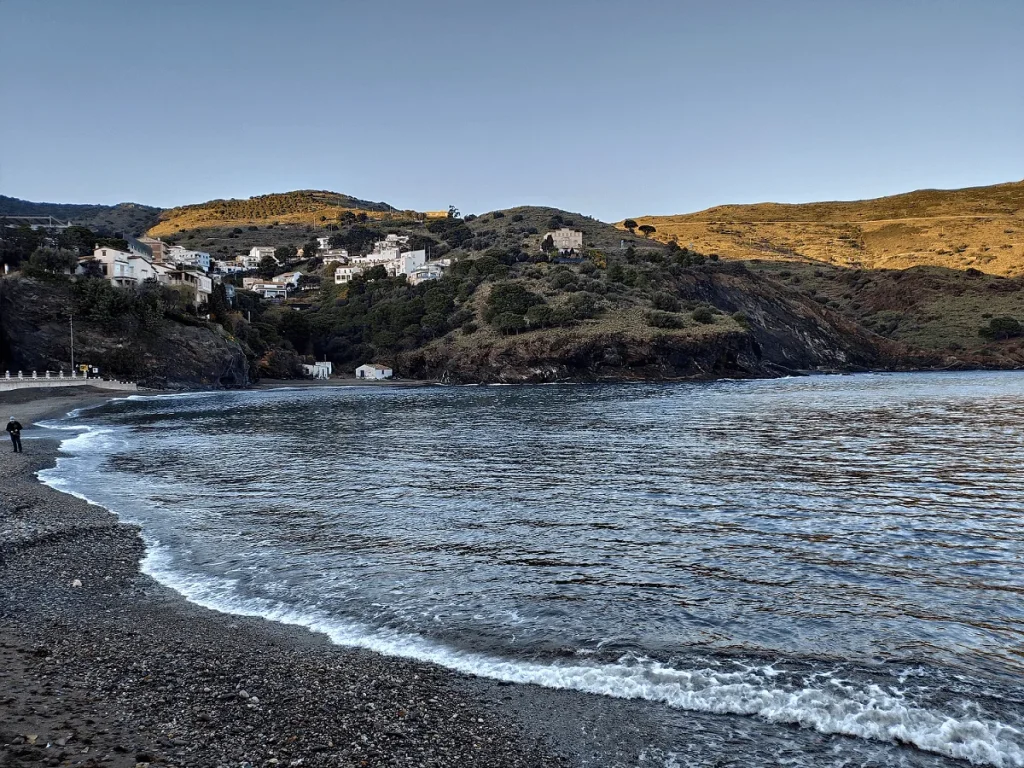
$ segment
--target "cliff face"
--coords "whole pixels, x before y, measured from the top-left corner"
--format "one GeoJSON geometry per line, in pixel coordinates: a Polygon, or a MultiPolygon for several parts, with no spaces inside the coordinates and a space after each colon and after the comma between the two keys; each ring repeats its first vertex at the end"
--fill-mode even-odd
{"type": "Polygon", "coordinates": [[[892,367],[899,353],[895,346],[803,296],[767,279],[725,264],[721,269],[688,276],[678,288],[681,299],[708,303],[728,313],[744,313],[747,327],[743,328],[721,316],[717,325],[664,331],[638,326],[629,329],[606,330],[599,321],[567,329],[540,330],[507,337],[489,336],[438,342],[400,356],[395,365],[400,375],[458,383],[491,382],[597,381],[601,380],[772,377],[800,371],[847,371],[892,367]]]}
{"type": "MultiPolygon", "coordinates": [[[[243,347],[217,327],[199,321],[189,324],[165,319],[146,329],[114,330],[76,317],[74,327],[75,363],[99,366],[102,375],[137,380],[141,385],[159,388],[236,388],[251,385],[249,363],[243,347]]],[[[0,370],[71,370],[69,315],[70,300],[67,286],[23,278],[0,280],[0,370]]]]}

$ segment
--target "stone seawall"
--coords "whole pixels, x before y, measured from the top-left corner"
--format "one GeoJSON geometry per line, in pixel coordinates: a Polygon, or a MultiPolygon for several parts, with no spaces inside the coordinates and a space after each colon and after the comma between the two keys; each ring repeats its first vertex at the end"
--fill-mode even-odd
{"type": "Polygon", "coordinates": [[[0,378],[0,392],[37,388],[80,386],[87,386],[105,390],[132,391],[138,391],[137,383],[97,379],[75,378],[66,377],[64,378],[0,378]]]}

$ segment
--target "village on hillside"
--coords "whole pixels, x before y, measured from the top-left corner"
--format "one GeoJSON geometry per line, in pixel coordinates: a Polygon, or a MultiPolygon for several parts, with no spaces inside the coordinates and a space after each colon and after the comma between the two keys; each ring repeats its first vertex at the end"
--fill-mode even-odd
{"type": "MultiPolygon", "coordinates": [[[[104,238],[94,246],[91,254],[81,255],[60,271],[77,276],[106,279],[114,288],[133,289],[150,281],[176,289],[197,314],[209,313],[214,292],[219,292],[221,299],[234,308],[238,291],[248,291],[266,302],[297,310],[305,309],[327,280],[341,287],[355,280],[377,277],[404,278],[412,286],[441,279],[452,266],[452,257],[430,258],[429,248],[413,248],[410,235],[389,233],[356,252],[333,246],[330,236],[313,237],[303,248],[255,245],[229,259],[217,259],[208,252],[192,249],[151,236],[104,238]]],[[[583,254],[583,231],[563,226],[542,235],[540,250],[570,258],[583,254]]],[[[76,225],[46,217],[47,221],[4,221],[5,228],[19,226],[44,231],[51,238],[76,225]]],[[[391,367],[371,361],[353,371],[356,379],[376,380],[392,378],[391,367]]],[[[335,374],[330,362],[303,364],[304,373],[315,379],[329,379],[335,374]]]]}

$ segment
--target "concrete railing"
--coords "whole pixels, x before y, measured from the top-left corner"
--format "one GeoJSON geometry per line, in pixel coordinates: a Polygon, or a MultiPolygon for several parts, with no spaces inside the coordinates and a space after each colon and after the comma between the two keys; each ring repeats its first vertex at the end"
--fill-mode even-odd
{"type": "Polygon", "coordinates": [[[98,378],[90,378],[73,371],[66,374],[62,371],[57,372],[45,371],[41,375],[36,370],[29,373],[20,371],[13,373],[6,370],[0,380],[0,392],[32,388],[76,386],[90,386],[102,389],[130,391],[137,391],[138,387],[136,383],[98,378]]]}

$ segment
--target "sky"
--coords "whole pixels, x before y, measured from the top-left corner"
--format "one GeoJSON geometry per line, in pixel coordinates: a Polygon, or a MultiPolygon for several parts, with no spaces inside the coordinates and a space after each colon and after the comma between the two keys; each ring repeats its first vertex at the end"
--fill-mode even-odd
{"type": "Polygon", "coordinates": [[[518,205],[550,205],[611,221],[637,215],[683,213],[727,203],[861,199],[917,189],[981,185],[1024,179],[1024,0],[630,0],[411,1],[273,0],[0,0],[0,194],[38,201],[112,204],[130,201],[163,207],[300,189],[328,189],[404,208],[433,211],[455,204],[465,215],[518,205]]]}

